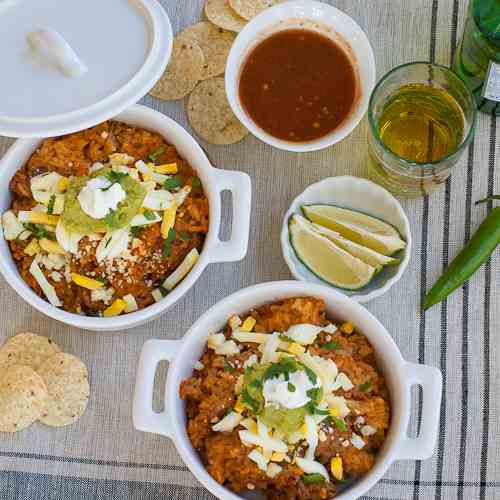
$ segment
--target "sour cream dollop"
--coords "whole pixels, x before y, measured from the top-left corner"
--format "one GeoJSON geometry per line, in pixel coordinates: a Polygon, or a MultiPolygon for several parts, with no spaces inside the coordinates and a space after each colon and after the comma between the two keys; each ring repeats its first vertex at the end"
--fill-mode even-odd
{"type": "Polygon", "coordinates": [[[306,394],[309,390],[314,388],[319,387],[319,381],[315,384],[312,383],[305,371],[299,370],[289,374],[289,379],[287,382],[283,374],[279,376],[265,381],[263,387],[263,393],[266,405],[279,405],[288,409],[294,409],[299,408],[305,405],[310,401],[310,397],[306,394]]]}
{"type": "Polygon", "coordinates": [[[126,193],[118,182],[113,184],[104,177],[99,176],[88,181],[84,187],[80,192],[78,196],[78,200],[82,209],[86,214],[95,219],[102,219],[111,211],[117,209],[118,204],[126,198],[126,193]]]}

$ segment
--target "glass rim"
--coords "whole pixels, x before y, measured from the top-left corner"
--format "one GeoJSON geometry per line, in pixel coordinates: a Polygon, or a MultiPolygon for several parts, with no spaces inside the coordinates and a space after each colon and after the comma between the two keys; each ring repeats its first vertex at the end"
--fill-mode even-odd
{"type": "Polygon", "coordinates": [[[463,79],[449,68],[443,65],[437,64],[427,61],[415,61],[396,66],[382,76],[375,86],[370,96],[368,108],[368,118],[370,129],[378,144],[391,156],[397,161],[409,167],[420,168],[433,167],[442,163],[464,150],[469,143],[475,130],[477,118],[477,109],[476,102],[472,93],[465,83],[463,79]],[[396,154],[385,145],[381,139],[373,116],[373,102],[375,94],[381,85],[394,73],[406,67],[407,66],[425,65],[442,70],[454,76],[463,87],[471,102],[473,107],[471,124],[468,132],[459,145],[454,151],[437,160],[422,162],[410,161],[396,154]]]}

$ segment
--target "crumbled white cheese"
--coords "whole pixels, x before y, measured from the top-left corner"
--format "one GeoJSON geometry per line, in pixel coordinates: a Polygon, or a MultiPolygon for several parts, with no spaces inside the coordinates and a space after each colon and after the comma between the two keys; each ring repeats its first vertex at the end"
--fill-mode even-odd
{"type": "Polygon", "coordinates": [[[243,368],[245,368],[245,369],[252,366],[258,362],[258,359],[256,355],[254,354],[253,354],[248,358],[247,358],[243,364],[243,368]]]}
{"type": "Polygon", "coordinates": [[[351,390],[354,386],[351,381],[347,376],[345,373],[339,373],[333,385],[332,390],[337,390],[341,388],[345,391],[347,391],[351,390]]]}
{"type": "Polygon", "coordinates": [[[62,274],[56,271],[52,271],[49,276],[50,276],[50,278],[56,282],[60,282],[62,278],[62,274]]]}
{"type": "Polygon", "coordinates": [[[218,346],[215,349],[215,353],[221,355],[225,355],[225,356],[237,354],[240,352],[240,348],[233,340],[229,340],[218,346]]]}
{"type": "Polygon", "coordinates": [[[351,440],[351,444],[358,449],[363,449],[366,443],[364,441],[360,436],[355,433],[353,433],[350,442],[351,440]]]}
{"type": "Polygon", "coordinates": [[[233,411],[231,411],[221,420],[216,424],[212,426],[212,430],[216,432],[229,432],[235,429],[243,419],[242,415],[233,411]]]}
{"type": "Polygon", "coordinates": [[[266,475],[271,478],[273,478],[277,476],[282,470],[282,467],[279,465],[275,463],[269,463],[268,467],[267,468],[266,475]]]}
{"type": "Polygon", "coordinates": [[[362,427],[360,431],[363,436],[368,437],[376,433],[376,429],[373,427],[369,425],[366,425],[362,427]]]}
{"type": "Polygon", "coordinates": [[[203,370],[204,368],[204,364],[199,361],[197,361],[194,365],[194,369],[198,371],[203,370]]]}
{"type": "Polygon", "coordinates": [[[113,299],[115,292],[116,291],[112,288],[100,288],[102,289],[92,290],[91,293],[91,300],[94,302],[102,301],[103,303],[107,305],[111,303],[113,299]]]}
{"type": "Polygon", "coordinates": [[[320,463],[313,460],[308,460],[300,457],[296,457],[295,461],[298,466],[307,474],[320,474],[324,477],[327,482],[330,482],[330,478],[327,470],[324,465],[320,463]]]}

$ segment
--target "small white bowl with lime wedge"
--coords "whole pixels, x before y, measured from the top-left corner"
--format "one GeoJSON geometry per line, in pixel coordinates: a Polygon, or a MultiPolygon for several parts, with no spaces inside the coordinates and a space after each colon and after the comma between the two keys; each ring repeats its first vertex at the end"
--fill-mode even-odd
{"type": "Polygon", "coordinates": [[[409,222],[400,202],[385,189],[366,179],[348,176],[326,178],[310,186],[293,201],[283,220],[281,242],[283,256],[293,276],[302,281],[328,285],[359,302],[367,302],[385,293],[400,279],[409,263],[412,243],[409,222]]]}

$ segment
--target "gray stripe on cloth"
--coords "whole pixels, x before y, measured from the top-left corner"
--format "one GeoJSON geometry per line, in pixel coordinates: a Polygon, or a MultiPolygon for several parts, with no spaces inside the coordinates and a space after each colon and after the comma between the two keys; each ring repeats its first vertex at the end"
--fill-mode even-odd
{"type": "MultiPolygon", "coordinates": [[[[484,316],[483,320],[484,338],[484,399],[483,410],[481,452],[480,477],[481,481],[480,492],[480,500],[484,500],[486,493],[485,485],[487,476],[488,452],[489,425],[490,411],[490,380],[491,370],[490,347],[491,293],[491,256],[486,263],[485,268],[484,316]]],[[[490,133],[489,168],[488,181],[488,196],[494,195],[494,178],[495,164],[496,142],[497,121],[494,115],[491,116],[490,133]]],[[[492,201],[488,201],[488,213],[492,208],[492,201]]]]}
{"type": "MultiPolygon", "coordinates": [[[[422,230],[421,255],[420,264],[421,268],[420,301],[420,307],[423,303],[427,289],[427,255],[428,237],[429,199],[426,195],[423,200],[422,230]]],[[[429,60],[435,62],[437,23],[437,16],[439,4],[438,0],[432,0],[431,26],[430,35],[429,60]]],[[[422,364],[425,362],[425,342],[426,316],[425,312],[421,312],[419,333],[418,362],[422,364]]],[[[421,476],[421,462],[417,460],[415,466],[413,496],[413,500],[418,500],[420,496],[419,484],[421,476]]],[[[422,419],[423,397],[422,391],[419,387],[418,410],[418,422],[417,433],[420,432],[420,424],[422,419]]]]}

